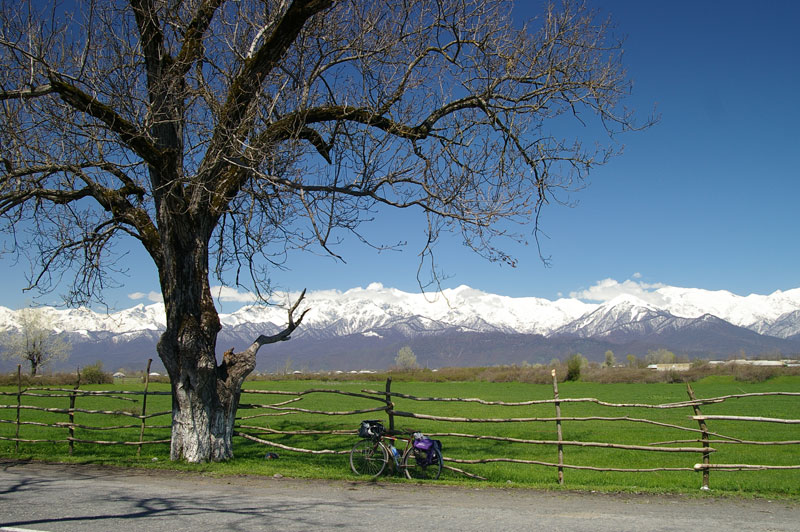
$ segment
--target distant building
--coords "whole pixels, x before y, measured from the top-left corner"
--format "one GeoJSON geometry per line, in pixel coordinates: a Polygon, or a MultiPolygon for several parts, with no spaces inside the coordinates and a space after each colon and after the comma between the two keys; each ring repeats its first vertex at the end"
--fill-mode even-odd
{"type": "Polygon", "coordinates": [[[710,361],[709,364],[714,365],[721,365],[726,364],[741,365],[762,366],[781,367],[790,365],[798,362],[793,360],[759,360],[737,359],[724,361],[710,361]]]}
{"type": "Polygon", "coordinates": [[[690,363],[669,363],[667,364],[651,364],[647,366],[647,368],[659,371],[687,371],[691,368],[692,364],[690,363]]]}
{"type": "Polygon", "coordinates": [[[124,378],[125,376],[125,374],[119,371],[113,374],[114,379],[115,378],[124,378]]]}

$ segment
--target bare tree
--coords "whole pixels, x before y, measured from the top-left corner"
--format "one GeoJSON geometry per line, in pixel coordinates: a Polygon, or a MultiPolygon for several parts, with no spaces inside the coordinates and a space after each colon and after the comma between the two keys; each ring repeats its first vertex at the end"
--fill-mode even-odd
{"type": "Polygon", "coordinates": [[[233,455],[231,439],[239,389],[261,345],[286,339],[302,320],[298,300],[290,307],[287,328],[272,336],[260,336],[246,351],[215,359],[215,341],[221,327],[210,291],[210,276],[269,294],[269,272],[284,266],[287,250],[317,246],[336,258],[336,244],[349,234],[363,240],[359,226],[389,208],[417,208],[427,220],[428,241],[421,254],[425,265],[441,232],[458,232],[467,246],[491,260],[515,262],[497,239],[523,240],[537,234],[540,208],[578,186],[589,170],[617,151],[616,142],[594,143],[597,132],[615,133],[634,126],[620,100],[631,88],[620,65],[620,45],[609,39],[607,24],[580,5],[549,6],[530,26],[520,27],[511,20],[511,3],[493,0],[407,0],[399,3],[352,0],[76,0],[74,13],[55,3],[0,0],[0,101],[2,105],[0,208],[13,252],[30,255],[34,267],[30,285],[46,290],[55,286],[61,272],[78,271],[65,298],[71,305],[102,298],[102,290],[123,267],[113,245],[126,237],[140,242],[158,270],[167,316],[158,351],[171,379],[173,394],[172,459],[225,460],[233,455]],[[579,126],[586,144],[557,133],[579,126]]]}
{"type": "Polygon", "coordinates": [[[20,309],[16,314],[18,328],[8,331],[3,334],[2,340],[3,350],[2,354],[3,358],[22,361],[30,364],[30,376],[36,376],[42,368],[52,362],[67,359],[71,352],[71,343],[54,333],[48,325],[46,317],[40,309],[32,308],[20,309]]]}

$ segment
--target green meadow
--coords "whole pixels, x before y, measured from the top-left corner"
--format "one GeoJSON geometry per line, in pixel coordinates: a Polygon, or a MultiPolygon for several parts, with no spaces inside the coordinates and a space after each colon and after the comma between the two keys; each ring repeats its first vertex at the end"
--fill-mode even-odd
{"type": "MultiPolygon", "coordinates": [[[[337,435],[260,433],[253,428],[241,431],[290,447],[335,450],[342,454],[307,454],[270,447],[236,436],[234,460],[225,463],[193,464],[169,462],[169,444],[143,445],[140,457],[135,446],[75,443],[72,456],[67,443],[22,443],[0,440],[0,457],[199,471],[222,475],[240,474],[333,479],[355,479],[349,469],[346,453],[357,440],[355,434],[337,435]],[[277,452],[279,459],[264,459],[267,452],[277,452]]],[[[559,486],[555,467],[501,462],[482,464],[452,464],[487,480],[476,480],[446,469],[438,482],[535,488],[666,493],[700,493],[703,474],[695,471],[617,472],[564,469],[564,484],[559,486]]],[[[556,422],[472,423],[395,418],[396,427],[422,431],[442,440],[445,458],[468,459],[505,458],[557,463],[557,446],[469,439],[445,434],[456,433],[499,436],[533,440],[556,440],[556,422]]],[[[700,433],[633,421],[563,420],[562,431],[566,441],[701,448],[700,433]]],[[[470,382],[394,382],[391,391],[421,397],[479,398],[488,401],[515,402],[553,398],[553,384],[470,382]]],[[[626,469],[689,468],[703,460],[700,452],[655,452],[563,445],[564,463],[569,465],[626,469]]],[[[559,384],[560,399],[593,397],[608,403],[663,404],[688,400],[685,383],[618,383],[564,382],[559,384]]],[[[712,495],[731,495],[800,498],[800,469],[755,471],[710,471],[710,486],[712,495]]],[[[555,405],[497,406],[474,403],[421,401],[394,398],[395,410],[431,415],[468,418],[554,418],[555,405]]],[[[314,430],[355,430],[361,419],[387,419],[385,413],[330,415],[291,412],[242,420],[238,423],[279,431],[314,430]]],[[[561,417],[627,417],[698,429],[691,407],[660,409],[633,407],[618,408],[589,403],[561,403],[561,417]]],[[[800,396],[766,396],[740,398],[701,406],[702,414],[800,419],[800,396]]],[[[800,465],[800,445],[748,445],[713,442],[712,464],[800,465]]],[[[765,392],[800,392],[800,376],[784,376],[757,382],[740,382],[729,376],[711,376],[691,384],[698,398],[765,392]]],[[[748,441],[800,441],[800,424],[708,420],[708,431],[748,441]]],[[[106,415],[75,413],[75,423],[95,427],[135,426],[103,430],[75,429],[76,439],[138,442],[140,420],[120,414],[106,415]]],[[[311,389],[332,389],[353,392],[385,389],[382,382],[287,381],[247,382],[244,389],[299,391],[311,389]]],[[[331,412],[343,412],[380,406],[379,402],[337,394],[313,393],[284,406],[331,412]]],[[[76,408],[141,413],[141,396],[135,402],[106,397],[77,397],[76,408]]],[[[23,424],[20,439],[66,439],[67,429],[23,424]]],[[[168,415],[148,419],[144,439],[169,439],[168,415]]],[[[67,415],[22,409],[21,420],[46,424],[67,421],[67,415]]],[[[67,409],[68,397],[23,397],[23,404],[67,409]]],[[[241,404],[271,404],[288,401],[292,396],[243,394],[241,404]]],[[[147,413],[170,411],[171,403],[169,395],[150,395],[147,399],[147,413]]],[[[142,383],[84,386],[82,390],[142,390],[142,383]]],[[[240,408],[239,417],[284,413],[262,409],[240,408]]],[[[0,423],[0,436],[14,438],[15,423],[0,423]]],[[[2,408],[0,419],[15,420],[16,408],[2,408]]],[[[15,395],[1,395],[1,404],[16,406],[15,395]]],[[[150,384],[150,391],[169,391],[167,384],[150,384]]],[[[386,476],[381,481],[406,482],[398,477],[386,476]]],[[[4,386],[0,391],[15,392],[17,387],[4,386]]]]}

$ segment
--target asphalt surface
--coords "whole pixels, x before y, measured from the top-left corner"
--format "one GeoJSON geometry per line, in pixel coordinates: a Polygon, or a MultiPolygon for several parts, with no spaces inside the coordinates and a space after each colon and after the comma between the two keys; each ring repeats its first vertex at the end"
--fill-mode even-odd
{"type": "Polygon", "coordinates": [[[170,532],[207,530],[250,531],[351,530],[355,531],[414,530],[500,531],[505,530],[570,531],[800,531],[800,503],[786,501],[748,500],[667,496],[545,492],[531,490],[452,487],[432,484],[296,480],[287,478],[237,477],[218,478],[197,474],[85,466],[6,462],[0,464],[0,530],[59,531],[141,530],[170,532]]]}

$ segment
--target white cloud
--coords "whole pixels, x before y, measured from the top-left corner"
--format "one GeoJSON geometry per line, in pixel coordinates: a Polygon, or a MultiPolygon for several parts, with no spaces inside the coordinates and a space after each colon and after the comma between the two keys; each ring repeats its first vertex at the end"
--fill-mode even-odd
{"type": "MultiPolygon", "coordinates": [[[[257,301],[257,297],[254,293],[247,291],[240,291],[234,288],[223,286],[215,286],[211,288],[212,296],[219,302],[252,303],[257,301]]],[[[163,295],[159,292],[151,291],[147,293],[141,292],[134,292],[127,295],[132,300],[147,300],[151,302],[163,302],[163,295]]]]}
{"type": "Polygon", "coordinates": [[[128,298],[135,300],[139,300],[146,299],[151,302],[156,303],[163,302],[163,297],[160,292],[150,291],[149,293],[137,292],[132,293],[128,294],[128,298]]]}
{"type": "Polygon", "coordinates": [[[238,289],[232,287],[222,286],[215,286],[211,288],[212,295],[219,301],[223,302],[250,303],[256,302],[258,300],[257,296],[253,292],[245,291],[240,292],[238,289]]]}
{"type": "MultiPolygon", "coordinates": [[[[631,280],[626,280],[621,283],[616,280],[608,278],[597,282],[595,285],[585,290],[570,293],[570,297],[584,300],[604,302],[610,301],[621,295],[631,295],[655,305],[660,305],[664,304],[664,300],[662,296],[657,290],[666,286],[661,283],[647,283],[631,280]]],[[[642,276],[633,275],[638,279],[642,276]]]]}

